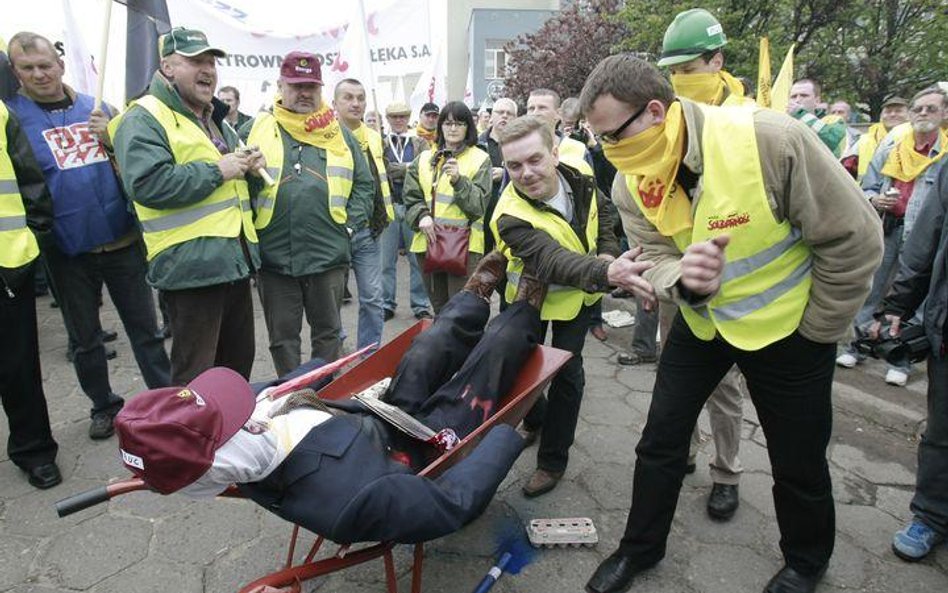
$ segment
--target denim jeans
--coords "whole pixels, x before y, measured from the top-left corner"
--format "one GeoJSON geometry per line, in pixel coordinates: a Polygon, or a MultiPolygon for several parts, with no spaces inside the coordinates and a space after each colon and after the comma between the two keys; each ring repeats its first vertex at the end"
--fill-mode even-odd
{"type": "Polygon", "coordinates": [[[130,341],[135,358],[146,386],[153,389],[171,385],[170,362],[161,337],[157,334],[157,321],[152,291],[145,282],[146,265],[142,245],[137,243],[115,251],[82,254],[70,258],[54,247],[46,251],[47,264],[69,335],[77,341],[74,359],[75,370],[82,390],[93,402],[91,413],[116,412],[123,404],[123,400],[111,390],[99,315],[99,297],[103,283],[107,288],[130,341]]]}
{"type": "Polygon", "coordinates": [[[928,360],[927,422],[926,429],[919,443],[916,489],[910,507],[913,514],[943,536],[948,536],[948,357],[943,355],[936,357],[930,356],[928,360]]]}
{"type": "MultiPolygon", "coordinates": [[[[383,305],[386,310],[395,311],[397,307],[397,263],[400,244],[403,240],[405,245],[410,245],[414,234],[404,219],[405,209],[404,204],[394,204],[395,214],[395,220],[389,224],[380,237],[382,265],[383,305]]],[[[408,253],[406,257],[410,266],[410,306],[413,313],[418,314],[429,311],[430,305],[424,284],[421,270],[414,254],[408,253]]]]}
{"type": "Polygon", "coordinates": [[[381,259],[380,240],[371,238],[370,229],[366,228],[355,233],[351,239],[351,264],[356,280],[359,299],[359,307],[357,337],[357,348],[361,349],[373,343],[381,345],[382,331],[384,325],[381,268],[381,259]]]}

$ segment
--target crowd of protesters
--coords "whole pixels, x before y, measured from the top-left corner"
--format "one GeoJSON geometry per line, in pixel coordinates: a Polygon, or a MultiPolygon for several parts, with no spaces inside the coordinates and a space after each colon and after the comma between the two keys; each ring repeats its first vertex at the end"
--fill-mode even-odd
{"type": "MultiPolygon", "coordinates": [[[[89,438],[107,439],[126,396],[112,391],[100,311],[104,284],[126,333],[146,387],[185,385],[211,366],[229,367],[249,379],[255,352],[253,290],[259,294],[274,373],[282,377],[313,357],[332,362],[343,353],[342,307],[351,270],[358,295],[357,348],[377,346],[398,310],[397,283],[408,282],[409,314],[418,320],[437,315],[487,254],[497,249],[509,262],[497,292],[503,310],[525,276],[549,286],[540,314],[553,344],[574,354],[520,428],[525,444],[539,443],[536,469],[523,485],[524,496],[537,497],[555,488],[565,471],[585,388],[582,351],[588,333],[603,341],[602,294],[636,299],[637,321],[631,352],[619,357],[622,365],[658,363],[658,377],[637,457],[629,519],[617,551],[601,563],[586,588],[596,593],[623,591],[663,557],[683,475],[696,471],[697,415],[707,406],[715,450],[707,512],[725,522],[739,509],[741,410],[748,396],[757,408],[773,465],[775,503],[786,565],[766,586],[772,592],[813,591],[827,567],[835,537],[832,489],[825,455],[832,423],[830,400],[834,366],[852,368],[864,359],[859,342],[897,336],[907,325],[922,326],[932,349],[927,361],[929,418],[919,449],[918,483],[910,522],[893,539],[895,554],[909,561],[923,558],[948,535],[948,382],[944,340],[946,235],[948,98],[937,85],[884,101],[879,121],[860,133],[849,102],[824,103],[819,81],[805,77],[792,84],[787,114],[757,107],[743,81],[725,70],[726,35],[711,13],[697,9],[680,13],[666,31],[659,68],[628,55],[611,56],[590,73],[580,96],[564,99],[552,88],[533,89],[523,105],[504,97],[474,112],[461,101],[422,105],[415,124],[410,106],[399,101],[367,113],[366,86],[353,78],[325,90],[317,55],[297,50],[283,58],[273,108],[250,115],[241,112],[238,88],[218,85],[216,58],[226,55],[196,29],[176,28],[160,39],[160,66],[145,94],[120,111],[64,84],[63,62],[47,38],[21,31],[9,43],[9,59],[22,88],[0,105],[0,321],[17,346],[0,357],[0,393],[10,426],[9,457],[38,489],[62,482],[41,379],[33,281],[38,270],[47,278],[64,320],[78,385],[90,401],[89,438]],[[464,229],[462,269],[447,269],[430,250],[453,230],[464,229]],[[301,345],[304,316],[311,332],[308,350],[301,345]]],[[[889,360],[885,383],[905,387],[914,367],[908,358],[889,360]]]]}

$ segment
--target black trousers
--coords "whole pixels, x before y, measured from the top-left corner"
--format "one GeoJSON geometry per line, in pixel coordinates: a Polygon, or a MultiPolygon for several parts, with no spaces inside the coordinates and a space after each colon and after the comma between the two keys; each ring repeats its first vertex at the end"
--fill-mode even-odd
{"type": "Polygon", "coordinates": [[[232,369],[248,380],[251,373],[255,352],[253,311],[250,282],[249,278],[241,281],[191,289],[161,291],[161,297],[166,301],[172,330],[171,371],[173,385],[185,385],[202,372],[214,366],[222,366],[232,369]]]}
{"type": "Polygon", "coordinates": [[[663,557],[685,470],[691,434],[700,411],[714,388],[734,363],[744,375],[766,438],[774,477],[773,496],[781,535],[780,546],[787,564],[803,574],[814,574],[827,565],[834,547],[835,517],[830,477],[825,454],[832,428],[831,392],[836,344],[815,343],[795,333],[762,349],[750,352],[735,348],[720,338],[705,342],[695,337],[679,312],[674,321],[661,357],[646,425],[636,450],[637,458],[634,473],[632,502],[620,550],[642,566],[651,566],[663,557]]]}
{"type": "Polygon", "coordinates": [[[541,341],[545,341],[548,328],[552,330],[551,346],[572,352],[573,356],[552,380],[546,396],[540,398],[525,419],[524,424],[530,430],[541,429],[537,458],[537,467],[546,471],[561,472],[567,467],[569,450],[573,442],[585,385],[582,351],[595,307],[583,306],[575,318],[567,321],[553,321],[544,324],[541,341]]]}
{"type": "Polygon", "coordinates": [[[123,406],[123,399],[115,394],[111,387],[99,314],[102,286],[106,286],[129,338],[133,352],[145,384],[152,389],[169,386],[170,382],[170,363],[161,337],[157,335],[157,323],[152,291],[145,282],[146,263],[142,244],[136,243],[117,250],[98,253],[85,253],[71,258],[52,246],[45,251],[46,262],[70,339],[75,341],[74,365],[81,388],[92,402],[91,414],[116,411],[123,406]]]}
{"type": "Polygon", "coordinates": [[[21,468],[27,469],[54,461],[58,450],[57,444],[52,437],[47,405],[42,385],[38,344],[35,301],[32,272],[21,276],[25,281],[18,286],[10,287],[14,295],[11,299],[4,290],[0,295],[0,326],[6,345],[0,357],[0,397],[9,425],[8,454],[12,462],[21,468]]]}
{"type": "Polygon", "coordinates": [[[415,417],[435,431],[449,426],[462,439],[498,410],[497,400],[507,394],[526,359],[538,343],[541,327],[538,311],[525,302],[514,303],[492,321],[485,331],[484,326],[490,314],[489,304],[470,293],[462,291],[453,296],[437,316],[432,326],[416,338],[399,363],[387,400],[415,417]]]}

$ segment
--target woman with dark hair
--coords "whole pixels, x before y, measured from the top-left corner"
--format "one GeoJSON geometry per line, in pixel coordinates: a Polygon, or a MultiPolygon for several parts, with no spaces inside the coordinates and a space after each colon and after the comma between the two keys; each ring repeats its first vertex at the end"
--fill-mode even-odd
{"type": "Polygon", "coordinates": [[[491,191],[491,162],[487,153],[477,147],[477,132],[475,120],[469,108],[463,102],[453,101],[444,106],[438,118],[436,147],[421,153],[412,163],[406,172],[403,193],[407,221],[415,231],[410,251],[415,254],[422,269],[425,286],[436,315],[450,298],[462,288],[484,252],[484,214],[491,191]],[[455,275],[426,264],[429,241],[433,243],[440,232],[445,234],[448,227],[465,228],[469,233],[465,275],[455,275]]]}

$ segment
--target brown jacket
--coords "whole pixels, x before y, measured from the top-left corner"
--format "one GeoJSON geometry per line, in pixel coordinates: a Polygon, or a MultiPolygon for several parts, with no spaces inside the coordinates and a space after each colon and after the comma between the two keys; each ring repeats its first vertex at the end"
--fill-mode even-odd
{"type": "MultiPolygon", "coordinates": [[[[882,231],[879,218],[852,179],[814,133],[796,120],[772,110],[760,109],[754,115],[755,132],[766,193],[775,217],[779,221],[787,220],[802,232],[803,239],[813,253],[812,282],[809,300],[798,330],[805,337],[816,342],[833,343],[843,339],[869,291],[873,274],[882,257],[882,231]]],[[[616,175],[612,195],[631,245],[641,245],[644,251],[643,258],[655,262],[656,266],[642,275],[654,286],[659,299],[698,304],[684,299],[678,287],[681,252],[670,237],[663,236],[643,215],[632,199],[625,184],[624,175],[616,175]]],[[[693,208],[701,198],[703,165],[701,139],[705,115],[694,102],[681,100],[688,133],[686,154],[681,164],[700,176],[692,197],[693,208]]]]}
{"type": "MultiPolygon", "coordinates": [[[[497,220],[498,234],[510,248],[513,254],[523,260],[525,269],[543,282],[575,287],[588,292],[603,292],[609,289],[607,274],[609,262],[601,258],[576,253],[564,247],[546,232],[539,231],[528,222],[511,215],[501,215],[497,220]]],[[[598,216],[598,238],[595,253],[617,257],[620,253],[619,244],[614,232],[615,210],[609,200],[597,191],[594,178],[583,175],[579,171],[561,163],[557,169],[565,181],[574,206],[574,221],[571,225],[582,242],[586,243],[586,224],[592,200],[597,200],[598,216]]],[[[538,209],[551,210],[547,205],[525,197],[527,202],[538,209]]]]}

